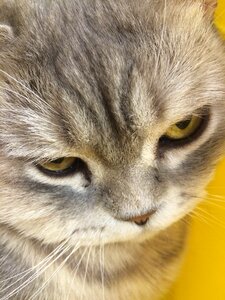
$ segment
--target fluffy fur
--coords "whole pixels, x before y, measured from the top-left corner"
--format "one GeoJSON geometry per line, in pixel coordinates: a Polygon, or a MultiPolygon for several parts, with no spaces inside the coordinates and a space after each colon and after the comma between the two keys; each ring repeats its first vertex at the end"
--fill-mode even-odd
{"type": "Polygon", "coordinates": [[[1,170],[0,191],[0,299],[92,300],[157,299],[175,277],[184,250],[187,227],[184,219],[198,202],[213,172],[214,168],[224,151],[225,129],[225,84],[224,45],[211,23],[213,2],[174,0],[125,0],[108,1],[95,0],[11,1],[0,1],[0,166],[1,170]],[[209,120],[201,135],[185,146],[173,147],[159,142],[161,137],[171,125],[199,111],[203,110],[209,114],[209,120]],[[43,162],[66,156],[79,157],[83,162],[83,168],[73,175],[62,178],[48,177],[35,166],[43,162]],[[157,210],[143,227],[127,220],[153,210],[157,210]]]}

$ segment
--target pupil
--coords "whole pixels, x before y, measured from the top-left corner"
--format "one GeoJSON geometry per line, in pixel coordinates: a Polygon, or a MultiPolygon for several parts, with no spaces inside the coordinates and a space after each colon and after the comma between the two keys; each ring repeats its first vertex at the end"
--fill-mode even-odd
{"type": "Polygon", "coordinates": [[[189,125],[191,121],[191,119],[183,121],[176,123],[176,125],[177,127],[182,130],[186,129],[189,125]]]}
{"type": "Polygon", "coordinates": [[[61,164],[63,162],[64,158],[60,158],[55,160],[54,160],[50,163],[57,164],[61,164]]]}

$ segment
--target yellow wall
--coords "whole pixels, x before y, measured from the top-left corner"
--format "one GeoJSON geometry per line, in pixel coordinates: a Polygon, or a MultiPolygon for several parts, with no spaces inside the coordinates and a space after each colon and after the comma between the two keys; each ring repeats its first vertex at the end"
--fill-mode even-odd
{"type": "Polygon", "coordinates": [[[225,38],[225,0],[219,0],[218,3],[219,3],[218,8],[215,15],[215,23],[218,28],[219,28],[220,32],[222,32],[222,33],[225,38]]]}
{"type": "MultiPolygon", "coordinates": [[[[170,292],[166,300],[225,300],[225,160],[218,166],[215,178],[208,188],[209,193],[218,195],[215,200],[211,195],[210,200],[206,200],[199,206],[201,210],[199,218],[194,217],[189,238],[187,253],[182,271],[174,287],[170,292]]],[[[220,0],[218,9],[215,15],[215,23],[224,36],[225,38],[225,0],[220,0]]],[[[198,208],[195,213],[199,212],[198,208]]]]}
{"type": "MultiPolygon", "coordinates": [[[[201,210],[199,217],[194,217],[188,244],[186,259],[180,276],[175,286],[171,291],[168,300],[225,300],[225,160],[218,167],[216,175],[214,179],[208,188],[209,193],[218,195],[216,198],[211,196],[210,198],[206,200],[199,206],[201,210]]],[[[195,212],[199,214],[198,208],[195,212]]]]}

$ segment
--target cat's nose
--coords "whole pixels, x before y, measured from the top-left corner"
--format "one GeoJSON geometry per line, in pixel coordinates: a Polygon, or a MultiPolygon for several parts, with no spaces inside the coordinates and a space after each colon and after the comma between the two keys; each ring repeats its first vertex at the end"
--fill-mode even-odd
{"type": "Polygon", "coordinates": [[[137,216],[127,219],[127,221],[136,223],[137,225],[142,226],[146,224],[149,219],[156,211],[157,210],[153,209],[147,213],[143,215],[137,216]]]}

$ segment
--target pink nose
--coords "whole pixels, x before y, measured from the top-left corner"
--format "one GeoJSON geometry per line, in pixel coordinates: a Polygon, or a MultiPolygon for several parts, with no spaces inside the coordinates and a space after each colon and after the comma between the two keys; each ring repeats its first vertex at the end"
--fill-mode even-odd
{"type": "Polygon", "coordinates": [[[152,210],[146,214],[139,216],[137,216],[127,219],[127,221],[136,223],[137,225],[142,226],[146,224],[149,219],[156,211],[157,210],[152,210]]]}

